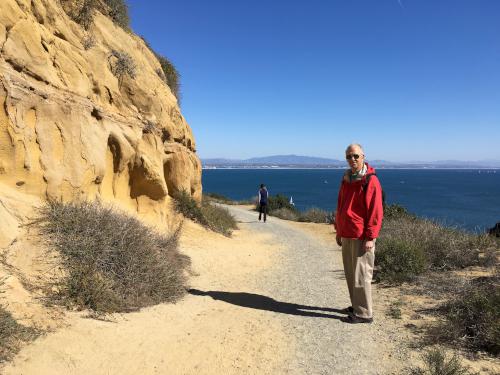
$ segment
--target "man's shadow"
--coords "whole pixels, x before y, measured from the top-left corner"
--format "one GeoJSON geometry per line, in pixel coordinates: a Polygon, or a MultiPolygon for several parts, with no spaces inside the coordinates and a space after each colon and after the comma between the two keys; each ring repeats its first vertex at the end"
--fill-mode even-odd
{"type": "Polygon", "coordinates": [[[269,297],[256,294],[240,292],[204,291],[193,289],[189,289],[188,292],[193,295],[202,296],[209,296],[216,300],[220,300],[235,305],[250,308],[300,316],[326,318],[342,320],[342,316],[317,312],[316,311],[330,312],[332,313],[347,314],[347,312],[338,309],[303,305],[277,301],[269,297]]]}

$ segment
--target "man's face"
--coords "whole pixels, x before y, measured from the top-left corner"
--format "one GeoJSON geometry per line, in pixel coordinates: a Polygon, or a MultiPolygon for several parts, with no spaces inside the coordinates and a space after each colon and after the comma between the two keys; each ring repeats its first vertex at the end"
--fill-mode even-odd
{"type": "Polygon", "coordinates": [[[360,171],[364,163],[364,156],[360,148],[358,147],[350,147],[346,152],[346,160],[350,167],[353,172],[357,172],[360,171]]]}

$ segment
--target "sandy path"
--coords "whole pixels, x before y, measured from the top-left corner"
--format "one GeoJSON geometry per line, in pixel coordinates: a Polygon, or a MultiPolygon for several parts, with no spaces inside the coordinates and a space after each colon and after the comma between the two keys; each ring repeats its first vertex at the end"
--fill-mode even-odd
{"type": "Polygon", "coordinates": [[[112,316],[112,321],[99,321],[85,318],[80,314],[72,314],[66,326],[37,340],[22,350],[5,370],[6,374],[280,374],[385,374],[397,367],[399,363],[390,357],[395,347],[389,342],[387,328],[381,319],[370,325],[348,325],[337,319],[343,315],[335,311],[348,305],[347,293],[341,270],[340,255],[335,245],[325,239],[327,235],[312,236],[308,227],[270,218],[266,224],[258,222],[254,213],[240,207],[229,207],[240,222],[241,229],[230,239],[208,232],[192,223],[186,222],[181,241],[181,249],[192,258],[195,275],[191,281],[192,292],[175,305],[159,305],[136,313],[112,316]]]}

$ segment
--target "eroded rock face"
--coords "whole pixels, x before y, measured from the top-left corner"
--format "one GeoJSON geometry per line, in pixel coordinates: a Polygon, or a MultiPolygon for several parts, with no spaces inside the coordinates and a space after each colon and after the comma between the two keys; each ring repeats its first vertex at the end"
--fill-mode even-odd
{"type": "Polygon", "coordinates": [[[187,190],[197,199],[201,199],[201,163],[196,154],[194,139],[190,128],[181,114],[176,98],[158,74],[160,64],[141,38],[122,30],[106,17],[97,12],[90,30],[86,31],[68,17],[57,0],[1,0],[0,8],[0,196],[3,187],[42,199],[99,199],[136,212],[159,224],[165,222],[171,210],[171,195],[178,190],[187,190]],[[113,73],[113,50],[128,53],[136,65],[135,78],[125,75],[117,78],[113,73]],[[89,49],[88,38],[94,39],[94,45],[89,49]]]}

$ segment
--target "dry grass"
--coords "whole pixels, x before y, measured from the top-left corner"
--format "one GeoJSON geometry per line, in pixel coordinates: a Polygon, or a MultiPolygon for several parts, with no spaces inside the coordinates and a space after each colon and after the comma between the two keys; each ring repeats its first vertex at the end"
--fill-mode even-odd
{"type": "Polygon", "coordinates": [[[480,277],[470,280],[447,301],[439,308],[438,313],[445,319],[429,331],[429,340],[449,343],[473,351],[485,351],[494,355],[500,355],[500,279],[498,275],[487,277],[480,277]]]}
{"type": "Polygon", "coordinates": [[[458,269],[473,266],[490,266],[496,263],[499,244],[496,239],[486,234],[474,234],[453,228],[449,228],[428,220],[409,214],[399,206],[392,207],[388,206],[385,211],[386,215],[381,233],[377,243],[377,263],[380,267],[380,278],[395,282],[408,281],[426,270],[447,270],[458,269]]]}
{"type": "Polygon", "coordinates": [[[157,233],[133,217],[118,212],[97,202],[63,203],[50,203],[40,210],[40,218],[35,224],[39,227],[40,232],[59,253],[65,276],[55,281],[53,287],[55,291],[51,296],[51,301],[90,309],[97,313],[105,313],[136,310],[143,307],[163,302],[175,301],[185,293],[186,278],[184,271],[189,264],[189,258],[178,253],[178,236],[181,228],[168,236],[157,233]]]}

